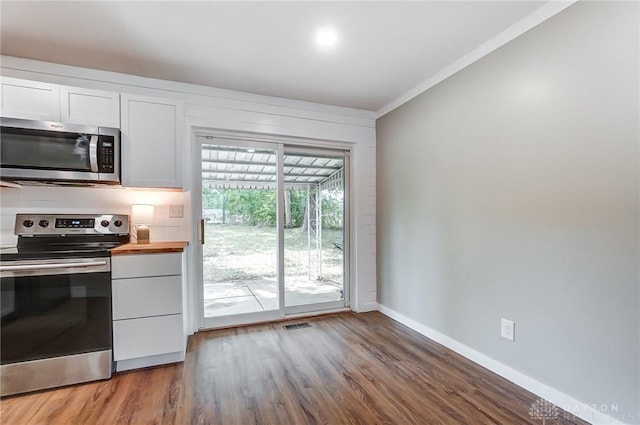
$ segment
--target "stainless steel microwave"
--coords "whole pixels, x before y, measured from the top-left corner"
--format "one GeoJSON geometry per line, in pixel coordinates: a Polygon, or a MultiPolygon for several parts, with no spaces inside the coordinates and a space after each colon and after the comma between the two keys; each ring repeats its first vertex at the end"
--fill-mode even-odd
{"type": "Polygon", "coordinates": [[[76,183],[120,184],[120,130],[113,128],[77,125],[63,123],[6,118],[1,118],[0,151],[0,176],[3,180],[40,181],[76,183]]]}

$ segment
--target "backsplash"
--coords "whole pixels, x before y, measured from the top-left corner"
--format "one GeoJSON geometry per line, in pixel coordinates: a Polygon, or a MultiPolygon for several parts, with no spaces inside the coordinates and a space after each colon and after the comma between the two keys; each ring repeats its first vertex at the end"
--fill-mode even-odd
{"type": "Polygon", "coordinates": [[[53,214],[74,213],[88,213],[122,214],[131,215],[131,204],[151,204],[155,206],[153,223],[150,227],[151,241],[189,240],[190,193],[166,190],[152,190],[111,187],[51,187],[25,186],[21,188],[0,188],[0,246],[14,246],[17,238],[13,233],[16,213],[49,213],[53,214]],[[184,213],[182,218],[169,218],[169,205],[184,205],[184,213]]]}

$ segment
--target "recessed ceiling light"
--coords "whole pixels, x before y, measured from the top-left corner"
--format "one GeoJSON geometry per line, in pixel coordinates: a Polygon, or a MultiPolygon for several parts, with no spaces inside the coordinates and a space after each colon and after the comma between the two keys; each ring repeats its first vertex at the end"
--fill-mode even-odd
{"type": "Polygon", "coordinates": [[[255,151],[255,149],[250,149],[252,148],[246,150],[248,151],[246,152],[250,153],[254,153],[255,151]]]}
{"type": "Polygon", "coordinates": [[[329,27],[320,28],[316,33],[315,39],[317,44],[321,47],[331,47],[336,45],[338,41],[338,36],[337,31],[333,28],[329,27]]]}

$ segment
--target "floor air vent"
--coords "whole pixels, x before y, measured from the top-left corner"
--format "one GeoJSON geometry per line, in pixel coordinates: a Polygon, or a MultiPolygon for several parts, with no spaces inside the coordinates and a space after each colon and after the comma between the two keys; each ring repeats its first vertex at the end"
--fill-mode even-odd
{"type": "Polygon", "coordinates": [[[288,330],[292,330],[294,329],[311,327],[311,325],[309,323],[305,322],[301,323],[293,324],[286,325],[285,324],[284,329],[288,330]]]}

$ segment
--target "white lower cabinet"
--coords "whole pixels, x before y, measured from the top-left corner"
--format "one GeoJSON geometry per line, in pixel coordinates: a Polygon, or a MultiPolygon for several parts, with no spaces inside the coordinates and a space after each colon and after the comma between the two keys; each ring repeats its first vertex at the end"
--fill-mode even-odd
{"type": "Polygon", "coordinates": [[[170,353],[184,351],[184,339],[182,335],[182,314],[176,315],[158,316],[114,321],[114,358],[116,362],[130,359],[153,356],[170,353]]]}
{"type": "Polygon", "coordinates": [[[112,301],[113,323],[113,348],[116,370],[120,371],[185,360],[186,337],[184,329],[182,293],[183,289],[182,266],[182,253],[163,253],[161,254],[142,254],[116,255],[112,257],[112,301]]]}

